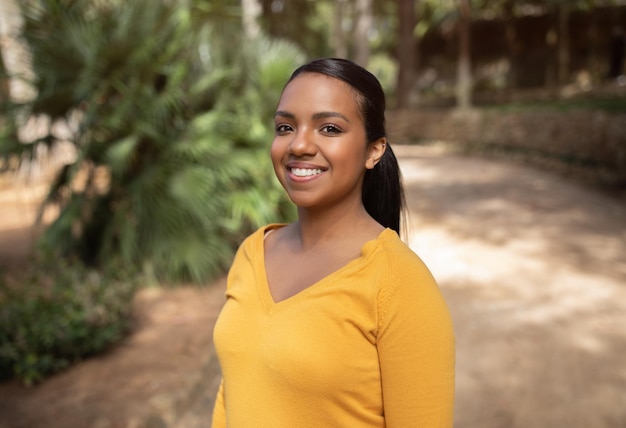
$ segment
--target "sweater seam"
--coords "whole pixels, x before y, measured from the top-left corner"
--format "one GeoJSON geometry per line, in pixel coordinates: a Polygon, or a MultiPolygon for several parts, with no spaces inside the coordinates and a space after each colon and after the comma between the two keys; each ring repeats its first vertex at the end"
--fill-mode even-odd
{"type": "Polygon", "coordinates": [[[390,253],[390,249],[385,244],[384,250],[387,266],[389,266],[389,273],[382,278],[380,291],[379,289],[378,308],[377,339],[381,329],[386,321],[391,300],[398,287],[393,284],[397,285],[396,276],[396,264],[394,263],[390,253]]]}

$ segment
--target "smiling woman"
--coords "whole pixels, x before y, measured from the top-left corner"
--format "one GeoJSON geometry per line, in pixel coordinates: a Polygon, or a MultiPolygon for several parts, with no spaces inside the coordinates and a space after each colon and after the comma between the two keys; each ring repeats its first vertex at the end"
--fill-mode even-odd
{"type": "Polygon", "coordinates": [[[276,175],[298,210],[298,221],[288,225],[274,224],[261,228],[242,243],[229,272],[226,303],[217,322],[214,337],[223,377],[213,416],[213,427],[407,427],[411,426],[452,427],[454,386],[454,335],[448,309],[426,265],[398,237],[404,198],[397,161],[386,139],[384,121],[385,97],[377,79],[362,67],[343,59],[320,59],[297,68],[285,87],[276,108],[271,156],[276,175]]]}
{"type": "MultiPolygon", "coordinates": [[[[360,206],[362,182],[366,168],[374,168],[384,152],[385,144],[384,137],[367,145],[365,129],[350,86],[340,80],[317,73],[306,73],[294,79],[285,89],[279,102],[275,120],[276,132],[271,152],[275,173],[292,200],[299,208],[301,212],[311,208],[316,209],[324,208],[326,216],[353,215],[345,211],[346,207],[360,206]]],[[[365,210],[354,214],[367,217],[365,210]]]]}

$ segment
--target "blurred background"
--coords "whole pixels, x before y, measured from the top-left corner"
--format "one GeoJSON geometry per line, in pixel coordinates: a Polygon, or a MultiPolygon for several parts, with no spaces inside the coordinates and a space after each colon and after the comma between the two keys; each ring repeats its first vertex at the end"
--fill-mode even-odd
{"type": "Polygon", "coordinates": [[[457,336],[457,393],[455,427],[626,427],[626,291],[626,0],[593,0],[0,0],[0,427],[208,427],[219,371],[211,345],[212,326],[223,302],[224,276],[239,242],[259,225],[292,220],[295,212],[274,177],[268,151],[272,136],[272,114],[284,84],[295,67],[318,56],[349,57],[378,76],[388,97],[387,128],[403,170],[411,219],[407,240],[432,269],[449,304],[457,336]]]}

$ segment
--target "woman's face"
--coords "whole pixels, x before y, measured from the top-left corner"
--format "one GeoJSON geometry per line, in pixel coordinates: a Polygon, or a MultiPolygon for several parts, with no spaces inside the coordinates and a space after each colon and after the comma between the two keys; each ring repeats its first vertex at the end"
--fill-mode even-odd
{"type": "Polygon", "coordinates": [[[364,123],[359,110],[355,91],[341,80],[317,73],[303,73],[290,82],[285,88],[279,101],[275,115],[275,135],[271,149],[271,157],[276,175],[294,203],[302,208],[326,208],[345,203],[360,203],[363,176],[366,168],[372,168],[378,160],[381,143],[367,145],[364,123]]]}

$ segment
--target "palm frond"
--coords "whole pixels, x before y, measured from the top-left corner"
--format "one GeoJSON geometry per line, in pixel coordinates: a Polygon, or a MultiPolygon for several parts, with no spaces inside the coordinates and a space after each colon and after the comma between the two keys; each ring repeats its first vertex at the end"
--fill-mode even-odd
{"type": "MultiPolygon", "coordinates": [[[[71,122],[76,156],[51,185],[45,204],[59,205],[61,213],[43,234],[42,247],[54,252],[105,266],[111,259],[139,269],[150,269],[159,279],[206,281],[228,265],[238,242],[254,228],[268,222],[283,221],[294,212],[273,174],[268,149],[272,138],[271,123],[274,105],[290,72],[303,58],[299,51],[288,43],[265,40],[251,42],[241,38],[238,13],[229,1],[210,3],[218,9],[210,13],[178,2],[74,0],[66,3],[55,0],[34,0],[23,4],[25,23],[22,35],[33,58],[35,98],[23,106],[12,106],[24,116],[41,115],[71,122]],[[107,171],[105,186],[94,177],[95,170],[107,171]],[[87,170],[90,177],[77,189],[76,178],[87,170]]],[[[38,145],[39,139],[12,144],[1,138],[0,157],[15,156],[38,145]]],[[[49,134],[50,145],[61,137],[49,134]]],[[[9,135],[12,126],[5,126],[2,131],[9,135]]]]}

